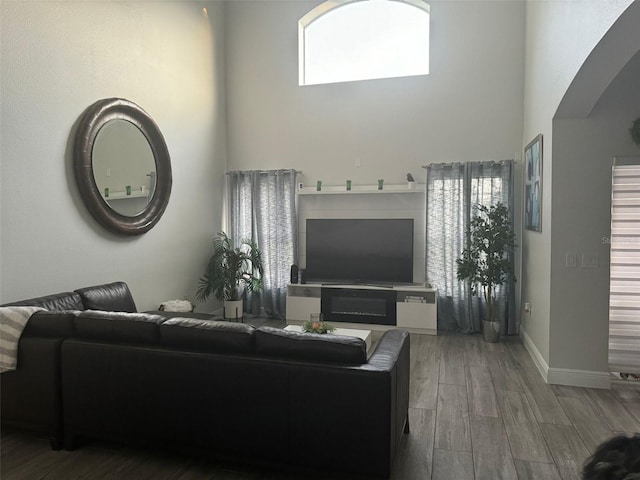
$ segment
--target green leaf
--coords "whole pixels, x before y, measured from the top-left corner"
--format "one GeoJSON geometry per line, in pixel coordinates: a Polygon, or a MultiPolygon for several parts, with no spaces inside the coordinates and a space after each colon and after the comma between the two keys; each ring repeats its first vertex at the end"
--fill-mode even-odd
{"type": "Polygon", "coordinates": [[[511,228],[510,215],[509,209],[501,203],[490,206],[479,205],[475,207],[478,213],[471,219],[467,233],[467,246],[456,261],[457,265],[457,280],[470,282],[473,294],[477,295],[481,287],[488,306],[489,318],[493,319],[495,295],[495,287],[505,283],[509,274],[513,274],[511,258],[516,247],[515,240],[515,235],[511,228]]]}
{"type": "Polygon", "coordinates": [[[212,293],[219,300],[238,300],[242,298],[245,290],[258,291],[262,289],[263,264],[260,251],[254,242],[247,240],[241,241],[239,247],[233,247],[233,242],[225,232],[219,232],[213,240],[213,253],[209,261],[205,272],[198,282],[196,297],[197,301],[205,301],[212,293]]]}

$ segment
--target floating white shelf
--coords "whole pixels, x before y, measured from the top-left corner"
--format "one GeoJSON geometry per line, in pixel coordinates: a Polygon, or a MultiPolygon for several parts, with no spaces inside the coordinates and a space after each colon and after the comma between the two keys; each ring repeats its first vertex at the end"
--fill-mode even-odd
{"type": "Polygon", "coordinates": [[[103,196],[104,200],[108,201],[113,200],[120,200],[124,199],[137,198],[148,197],[149,193],[148,190],[142,191],[137,191],[133,190],[130,195],[127,195],[125,191],[111,192],[107,198],[103,196]]]}
{"type": "Polygon", "coordinates": [[[315,186],[304,187],[301,189],[297,190],[297,195],[329,195],[344,194],[348,195],[355,194],[374,194],[423,193],[425,190],[425,184],[415,184],[414,188],[410,189],[408,184],[401,184],[399,185],[384,185],[383,190],[378,190],[377,185],[354,185],[351,190],[346,190],[346,185],[334,186],[323,186],[321,191],[317,191],[315,186]]]}

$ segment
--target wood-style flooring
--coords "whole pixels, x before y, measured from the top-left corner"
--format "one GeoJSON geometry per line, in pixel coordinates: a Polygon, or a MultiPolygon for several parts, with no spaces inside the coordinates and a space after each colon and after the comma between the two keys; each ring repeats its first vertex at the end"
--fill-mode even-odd
{"type": "MultiPolygon", "coordinates": [[[[517,337],[509,337],[496,344],[484,343],[480,336],[447,333],[437,336],[411,335],[411,382],[410,415],[411,431],[400,444],[392,480],[462,480],[507,479],[534,480],[579,479],[582,463],[600,443],[619,432],[635,433],[640,431],[640,386],[617,386],[610,390],[602,390],[546,385],[517,337]]],[[[70,479],[236,480],[349,479],[355,477],[326,472],[296,472],[225,462],[174,452],[159,451],[96,441],[90,442],[73,452],[50,450],[48,440],[20,431],[2,431],[0,447],[1,455],[0,474],[1,480],[70,479]]],[[[374,331],[374,348],[380,334],[374,331]]],[[[321,452],[322,446],[309,446],[321,452]]]]}

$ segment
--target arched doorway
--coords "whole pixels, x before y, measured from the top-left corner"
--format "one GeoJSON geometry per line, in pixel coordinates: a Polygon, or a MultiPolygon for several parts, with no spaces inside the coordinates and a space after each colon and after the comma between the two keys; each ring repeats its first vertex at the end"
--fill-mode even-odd
{"type": "Polygon", "coordinates": [[[555,253],[557,275],[552,278],[551,290],[556,299],[550,319],[550,353],[559,367],[571,356],[590,355],[590,372],[576,373],[584,376],[586,385],[606,387],[609,381],[608,341],[609,337],[609,302],[611,203],[611,168],[613,157],[639,154],[638,148],[630,141],[628,129],[633,119],[640,114],[640,42],[640,2],[634,2],[622,14],[588,56],[572,82],[559,105],[553,120],[552,200],[553,218],[552,249],[555,253]],[[565,265],[565,254],[578,253],[578,266],[565,265]]]}

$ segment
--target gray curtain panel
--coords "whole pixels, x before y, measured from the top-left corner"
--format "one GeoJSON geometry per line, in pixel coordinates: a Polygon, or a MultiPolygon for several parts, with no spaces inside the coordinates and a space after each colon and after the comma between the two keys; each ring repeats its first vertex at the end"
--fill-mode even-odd
{"type": "MultiPolygon", "coordinates": [[[[469,282],[459,282],[456,277],[457,269],[456,261],[466,244],[468,226],[478,204],[489,206],[501,202],[512,212],[511,219],[513,227],[513,160],[496,162],[475,162],[444,164],[432,164],[425,167],[427,172],[426,217],[426,280],[438,289],[438,329],[454,330],[466,333],[481,332],[481,322],[485,302],[481,296],[472,296],[469,282]]],[[[503,334],[515,334],[518,330],[515,306],[515,280],[513,277],[497,290],[502,321],[501,328],[503,334]]]]}
{"type": "Polygon", "coordinates": [[[296,170],[261,170],[259,171],[237,171],[228,173],[230,236],[236,242],[242,239],[250,239],[256,243],[261,252],[264,266],[263,291],[257,295],[248,295],[245,309],[251,313],[258,314],[262,307],[267,314],[285,319],[286,292],[290,277],[290,268],[297,256],[297,242],[296,238],[297,226],[295,200],[296,170]]]}

